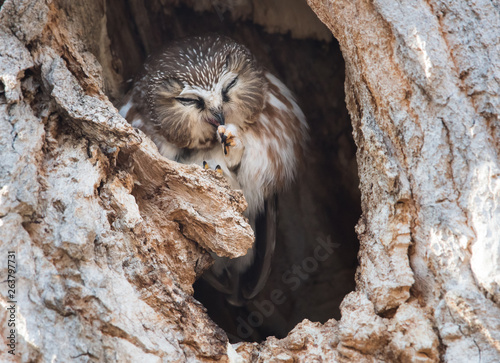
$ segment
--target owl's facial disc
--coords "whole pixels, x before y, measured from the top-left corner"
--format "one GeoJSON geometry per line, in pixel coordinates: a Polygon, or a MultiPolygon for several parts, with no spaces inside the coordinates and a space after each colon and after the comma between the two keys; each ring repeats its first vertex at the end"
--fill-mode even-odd
{"type": "Polygon", "coordinates": [[[237,82],[238,77],[231,73],[227,73],[222,76],[221,81],[216,85],[212,89],[209,93],[207,97],[211,106],[210,110],[210,114],[204,119],[213,126],[217,127],[221,125],[225,125],[225,109],[227,104],[230,100],[229,93],[231,89],[233,89],[237,82]]]}
{"type": "Polygon", "coordinates": [[[221,125],[225,125],[226,119],[226,110],[231,99],[231,90],[235,89],[238,81],[238,76],[231,72],[225,72],[216,83],[211,86],[205,88],[198,85],[186,84],[181,91],[174,99],[191,114],[197,112],[201,121],[207,123],[216,128],[221,125]]]}
{"type": "Polygon", "coordinates": [[[175,97],[175,99],[186,111],[193,115],[196,113],[201,120],[217,128],[219,126],[225,124],[225,118],[222,103],[221,105],[221,100],[214,97],[207,91],[201,92],[196,92],[191,89],[189,93],[182,92],[179,96],[175,97]]]}

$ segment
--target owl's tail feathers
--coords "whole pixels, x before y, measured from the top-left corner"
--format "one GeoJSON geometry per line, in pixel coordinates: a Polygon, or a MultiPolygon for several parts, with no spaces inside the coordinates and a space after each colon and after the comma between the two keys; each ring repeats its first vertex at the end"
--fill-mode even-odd
{"type": "Polygon", "coordinates": [[[255,245],[250,249],[249,249],[246,255],[234,259],[230,259],[226,257],[219,257],[214,254],[212,254],[215,260],[212,268],[204,273],[202,277],[206,281],[215,289],[226,295],[226,299],[231,305],[238,306],[244,306],[246,302],[242,297],[240,286],[240,279],[243,273],[252,265],[254,253],[255,245]]]}
{"type": "Polygon", "coordinates": [[[252,265],[244,274],[242,278],[241,294],[245,300],[251,300],[263,289],[270,275],[272,258],[275,250],[277,226],[277,196],[273,195],[266,200],[264,214],[257,218],[255,229],[256,240],[254,248],[255,252],[254,261],[252,265]]]}
{"type": "Polygon", "coordinates": [[[276,195],[266,200],[264,213],[258,217],[255,223],[251,223],[254,228],[256,239],[254,246],[250,249],[246,255],[235,259],[222,258],[214,256],[215,262],[211,270],[204,272],[203,277],[212,287],[226,295],[226,299],[231,305],[238,306],[244,306],[247,302],[255,297],[264,287],[268,279],[271,269],[271,263],[276,241],[277,209],[276,195]]]}
{"type": "MultiPolygon", "coordinates": [[[[240,268],[236,265],[235,261],[224,258],[215,257],[215,263],[211,270],[206,271],[203,275],[203,279],[209,283],[213,288],[226,295],[226,299],[231,305],[240,307],[245,305],[247,301],[242,297],[240,285],[241,273],[240,268]],[[217,265],[222,263],[225,265],[221,273],[217,265]]],[[[252,254],[251,249],[248,253],[252,254]]]]}

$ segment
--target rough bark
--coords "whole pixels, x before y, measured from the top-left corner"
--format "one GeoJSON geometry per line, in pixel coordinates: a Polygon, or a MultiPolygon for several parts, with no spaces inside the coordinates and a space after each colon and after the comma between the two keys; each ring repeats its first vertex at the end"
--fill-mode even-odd
{"type": "Polygon", "coordinates": [[[339,352],[344,355],[364,355],[383,354],[384,359],[464,361],[498,361],[500,354],[499,265],[500,239],[498,117],[499,105],[499,7],[495,2],[481,1],[473,3],[446,1],[399,3],[380,1],[331,1],[309,0],[310,4],[339,41],[346,64],[346,103],[352,119],[358,159],[363,215],[357,227],[361,245],[357,290],[345,299],[340,324],[339,352]],[[365,311],[367,298],[370,306],[369,317],[379,323],[369,330],[385,343],[367,350],[366,334],[352,335],[343,332],[359,330],[359,319],[350,319],[346,312],[365,311]]]}
{"type": "MultiPolygon", "coordinates": [[[[209,250],[226,257],[242,256],[253,243],[253,233],[242,215],[246,205],[241,193],[229,189],[226,182],[212,172],[203,171],[200,167],[179,165],[161,157],[151,141],[129,126],[103,94],[100,67],[92,54],[79,52],[78,19],[67,20],[56,4],[47,5],[44,1],[8,2],[1,9],[1,77],[3,84],[1,123],[1,254],[7,258],[7,251],[16,251],[17,263],[18,342],[17,355],[21,361],[48,361],[55,357],[60,361],[101,361],[182,360],[187,357],[218,359],[226,355],[227,339],[223,331],[207,318],[203,307],[190,296],[193,282],[210,263],[209,250]]],[[[2,328],[6,327],[7,311],[2,309],[2,328]]],[[[2,360],[13,358],[2,348],[2,360]]],[[[3,280],[8,270],[2,265],[3,280]]]]}
{"type": "MultiPolygon", "coordinates": [[[[341,306],[342,318],[322,324],[303,321],[285,339],[270,338],[262,343],[229,344],[225,333],[209,319],[203,307],[191,296],[193,282],[210,264],[209,250],[223,256],[242,256],[253,241],[253,233],[241,214],[245,207],[244,199],[215,174],[195,166],[180,165],[163,159],[148,139],[121,119],[103,89],[117,90],[119,81],[109,48],[104,1],[75,2],[32,0],[5,0],[0,11],[0,79],[4,89],[0,95],[0,252],[2,281],[7,280],[7,251],[16,251],[17,361],[24,361],[320,361],[500,361],[500,213],[499,126],[499,7],[493,2],[416,1],[406,4],[383,1],[307,1],[339,42],[346,64],[346,100],[356,140],[363,214],[356,228],[361,246],[356,290],[345,297],[341,306]]],[[[7,326],[8,312],[2,308],[0,325],[7,326]]],[[[2,348],[1,361],[14,358],[2,348]]],[[[252,2],[238,1],[240,11],[252,2]]],[[[2,290],[2,307],[8,303],[2,290]]]]}

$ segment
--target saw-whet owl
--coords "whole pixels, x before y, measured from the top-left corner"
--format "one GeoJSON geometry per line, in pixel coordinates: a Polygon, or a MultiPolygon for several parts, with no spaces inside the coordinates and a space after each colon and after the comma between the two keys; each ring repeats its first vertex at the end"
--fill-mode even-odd
{"type": "Polygon", "coordinates": [[[236,259],[216,258],[211,270],[203,276],[212,286],[226,294],[229,302],[235,305],[241,305],[256,295],[263,287],[269,274],[276,236],[276,195],[285,189],[295,179],[307,138],[307,123],[291,92],[283,83],[261,66],[246,47],[225,36],[211,35],[187,38],[175,42],[157,54],[148,58],[142,71],[124,100],[120,112],[133,126],[139,128],[152,138],[163,156],[182,163],[193,163],[216,169],[226,177],[232,188],[241,189],[248,204],[246,215],[256,235],[256,242],[245,256],[236,259]]]}

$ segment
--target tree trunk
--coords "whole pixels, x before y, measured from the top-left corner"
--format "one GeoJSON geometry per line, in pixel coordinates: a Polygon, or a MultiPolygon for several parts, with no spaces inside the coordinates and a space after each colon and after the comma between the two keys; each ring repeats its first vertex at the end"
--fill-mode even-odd
{"type": "MultiPolygon", "coordinates": [[[[1,361],[39,362],[244,361],[397,361],[500,362],[500,131],[498,116],[500,108],[500,10],[496,2],[418,1],[407,3],[384,1],[308,0],[309,5],[338,41],[345,61],[345,94],[356,146],[362,215],[356,227],[360,248],[355,290],[342,299],[340,320],[332,319],[323,324],[303,320],[283,340],[271,337],[264,342],[230,344],[225,332],[209,318],[204,307],[192,297],[194,282],[211,263],[209,251],[228,257],[242,256],[253,242],[253,233],[242,215],[246,204],[240,192],[234,191],[215,173],[194,166],[177,164],[162,158],[150,140],[121,119],[111,101],[123,95],[123,76],[132,73],[123,68],[142,63],[144,55],[137,46],[125,66],[112,51],[108,31],[115,1],[4,0],[0,12],[0,79],[4,89],[0,94],[0,268],[3,284],[0,322],[4,346],[0,354],[1,361]]],[[[217,3],[216,9],[227,9],[234,18],[254,15],[254,22],[279,30],[287,14],[272,18],[272,11],[258,11],[266,4],[259,0],[217,3]]],[[[136,22],[142,43],[154,47],[155,34],[146,21],[136,22]]],[[[123,44],[133,44],[135,35],[127,28],[120,34],[123,44]]],[[[191,8],[212,9],[213,3],[185,1],[191,8]]],[[[293,29],[293,37],[308,36],[307,30],[293,29]]],[[[127,3],[141,15],[140,0],[127,3]]],[[[326,37],[319,27],[310,33],[319,39],[326,37]]],[[[171,1],[151,2],[160,8],[171,1]]]]}

